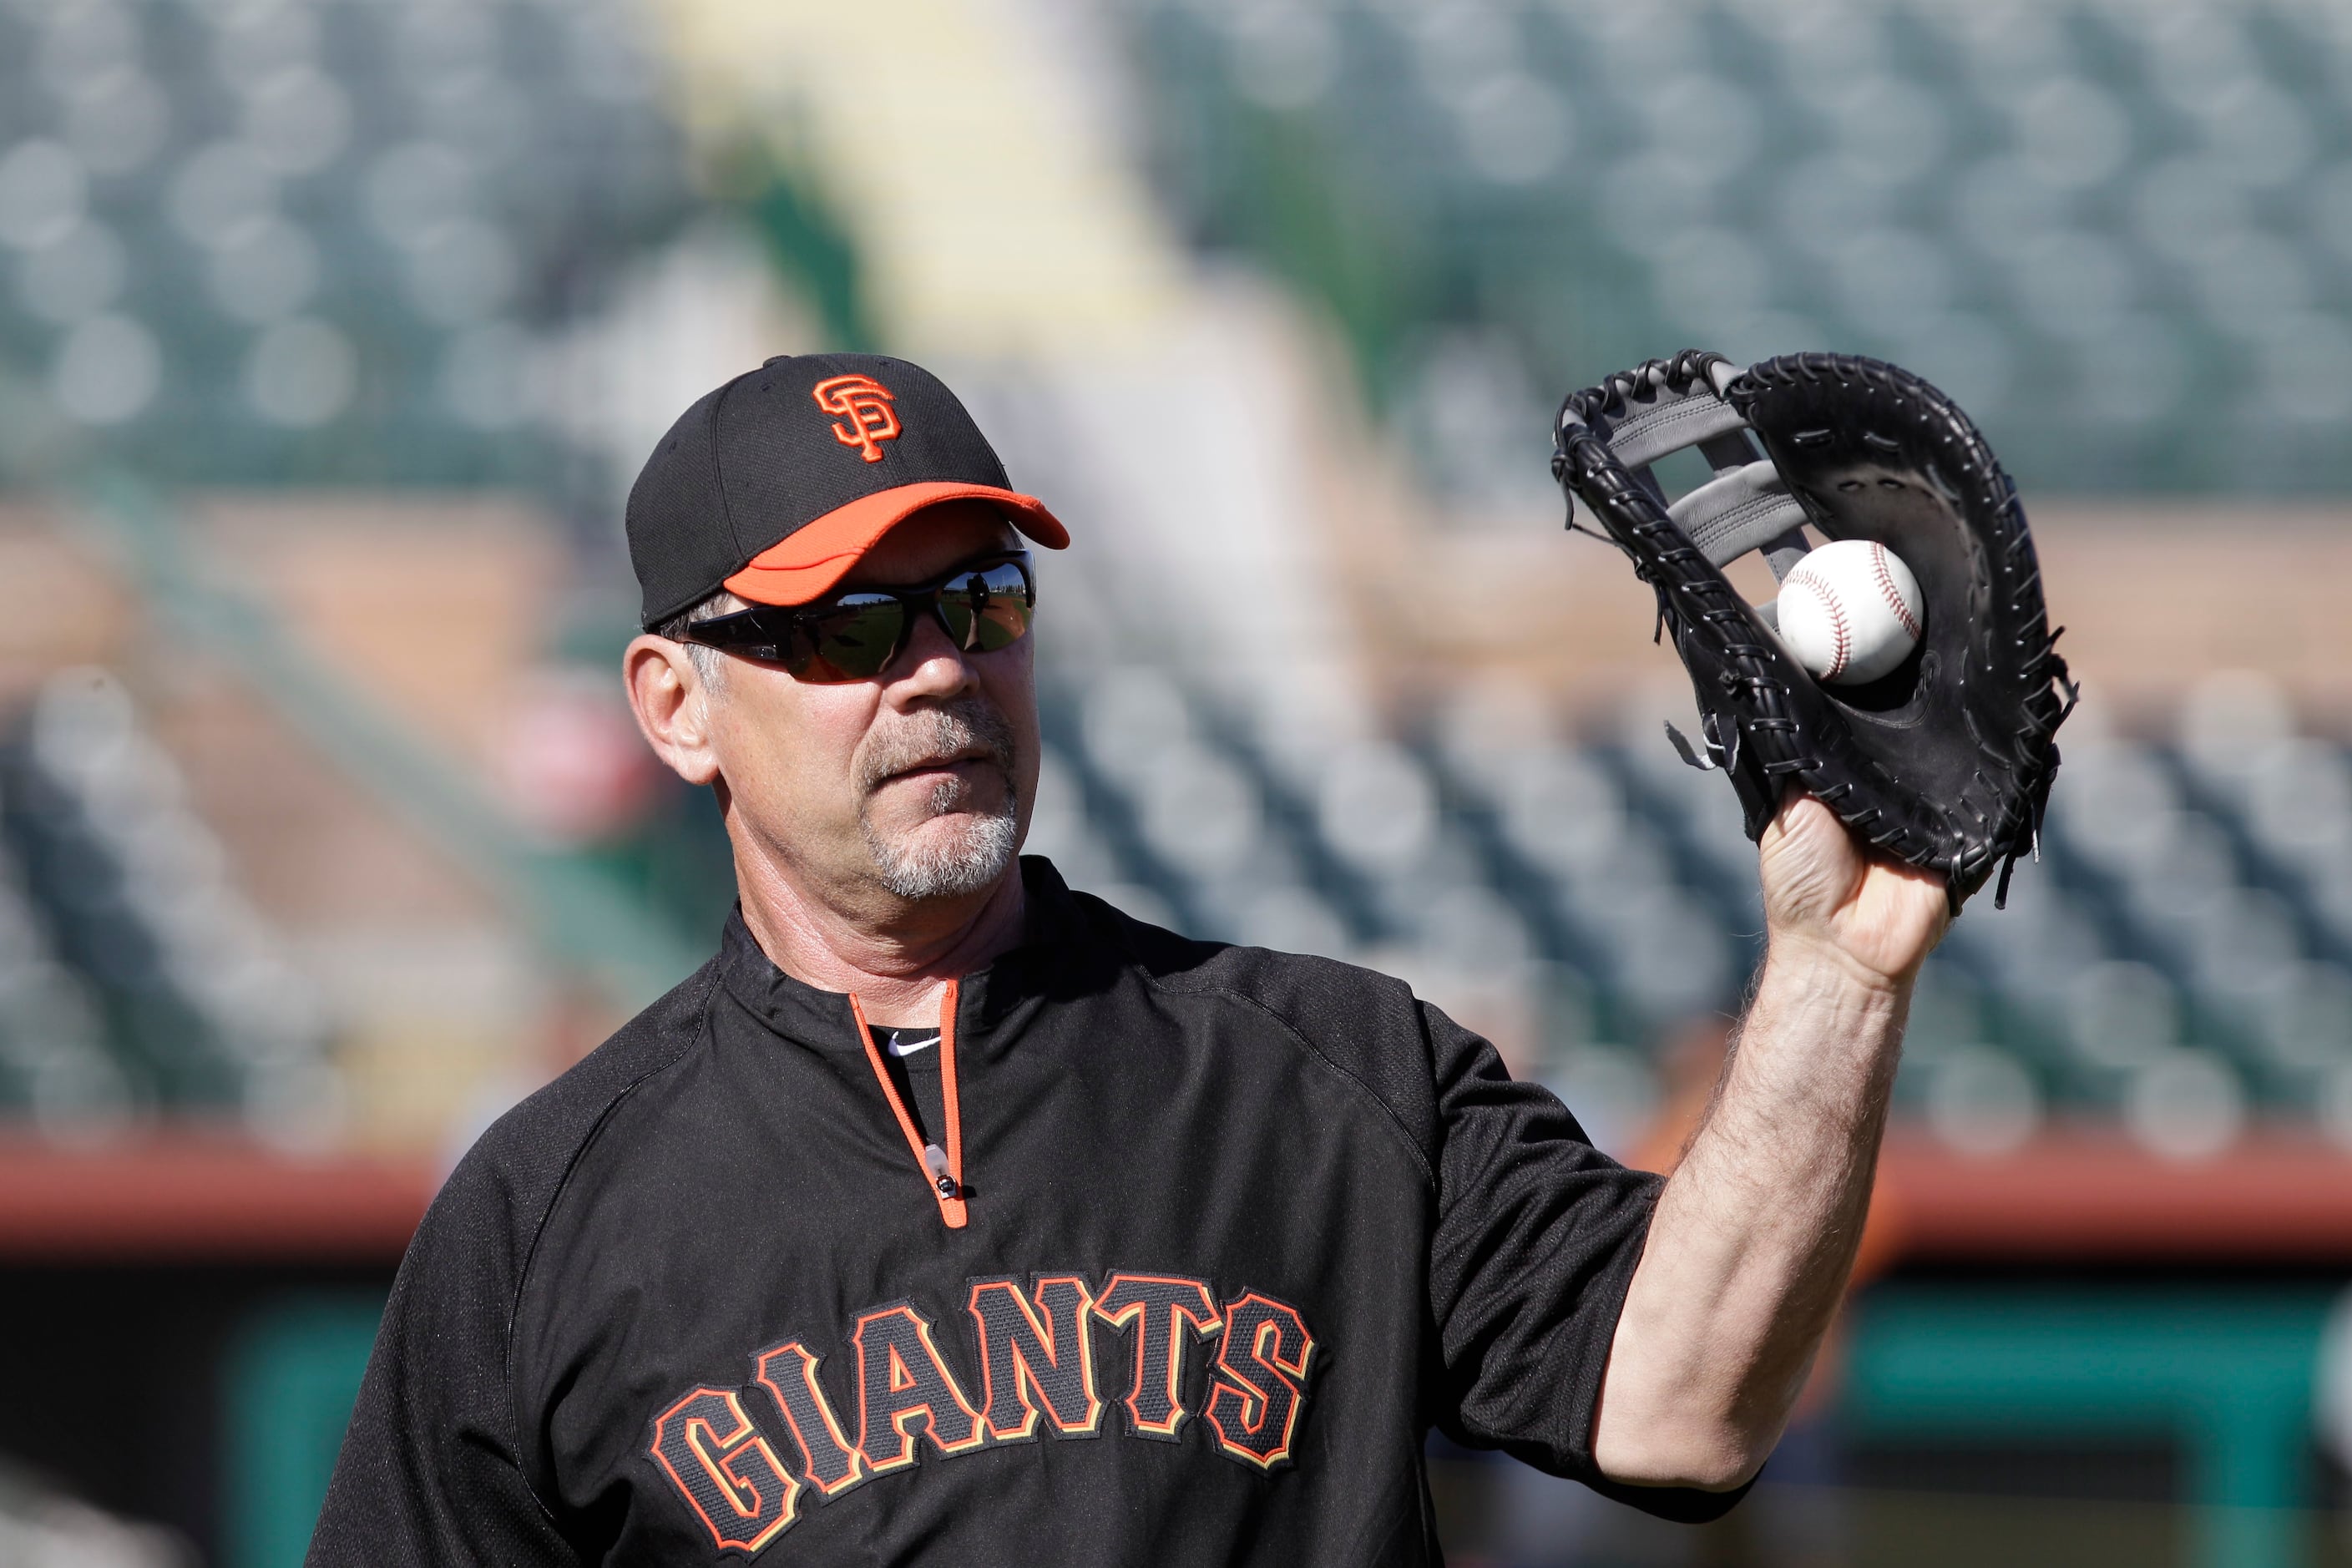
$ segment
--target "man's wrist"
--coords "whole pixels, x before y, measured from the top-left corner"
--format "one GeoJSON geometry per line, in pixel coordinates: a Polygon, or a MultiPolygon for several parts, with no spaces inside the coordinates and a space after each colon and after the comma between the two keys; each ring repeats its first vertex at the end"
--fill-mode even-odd
{"type": "Polygon", "coordinates": [[[1904,1006],[1916,983],[1916,968],[1892,974],[1863,962],[1830,938],[1797,932],[1769,931],[1759,989],[1784,989],[1864,1011],[1904,1006]]]}

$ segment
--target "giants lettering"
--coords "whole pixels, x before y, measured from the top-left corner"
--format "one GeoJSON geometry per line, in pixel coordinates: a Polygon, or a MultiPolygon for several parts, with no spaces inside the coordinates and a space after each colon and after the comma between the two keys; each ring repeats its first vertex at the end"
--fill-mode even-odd
{"type": "Polygon", "coordinates": [[[1215,1365],[1217,1376],[1202,1415],[1215,1430],[1222,1448],[1229,1455],[1268,1470],[1291,1458],[1291,1441],[1314,1342],[1297,1310],[1252,1291],[1225,1307],[1225,1330],[1215,1365]]]}
{"type": "Polygon", "coordinates": [[[858,1352],[860,1398],[860,1448],[872,1473],[879,1475],[915,1463],[917,1428],[945,1456],[951,1457],[979,1447],[987,1437],[979,1415],[954,1382],[933,1342],[930,1323],[908,1306],[898,1305],[861,1315],[851,1338],[858,1352]]]}
{"type": "Polygon", "coordinates": [[[1184,1347],[1191,1337],[1207,1338],[1222,1327],[1212,1293],[1204,1282],[1192,1279],[1121,1273],[1111,1276],[1094,1308],[1097,1317],[1129,1331],[1135,1348],[1135,1371],[1127,1401],[1131,1434],[1174,1441],[1189,1412],[1181,1401],[1184,1347]]]}
{"type": "Polygon", "coordinates": [[[718,1549],[754,1553],[792,1523],[800,1485],[789,1476],[764,1438],[759,1436],[734,1392],[704,1387],[694,1390],[656,1419],[651,1453],[709,1529],[718,1549]]]}
{"type": "Polygon", "coordinates": [[[968,1307],[977,1327],[984,1382],[984,1418],[992,1441],[1001,1443],[1034,1439],[1042,1409],[1059,1436],[1097,1436],[1102,1404],[1096,1391],[1090,1336],[1092,1298],[1082,1278],[1060,1275],[1038,1279],[1034,1291],[1034,1310],[1010,1279],[981,1280],[971,1289],[968,1307]]]}
{"type": "Polygon", "coordinates": [[[1095,1366],[1095,1321],[1124,1331],[1133,1348],[1125,1429],[1132,1435],[1177,1443],[1191,1415],[1201,1415],[1220,1456],[1266,1472],[1294,1461],[1317,1342],[1299,1311],[1254,1290],[1220,1306],[1210,1285],[1194,1278],[1114,1272],[1096,1294],[1079,1274],[1039,1275],[1026,1293],[1009,1277],[974,1280],[967,1295],[982,1402],[977,1409],[935,1342],[933,1321],[903,1302],[858,1315],[849,1338],[856,1363],[858,1436],[853,1445],[819,1376],[821,1359],[800,1340],[787,1340],[752,1357],[752,1383],[739,1390],[698,1386],[656,1417],[648,1454],[721,1550],[756,1554],[795,1521],[803,1487],[829,1504],[873,1477],[915,1467],[921,1438],[944,1460],[990,1447],[1035,1441],[1045,1427],[1059,1437],[1097,1436],[1104,1405],[1095,1366]],[[1189,1345],[1223,1334],[1198,1412],[1183,1401],[1189,1345]],[[754,1401],[776,1443],[761,1431],[741,1398],[754,1384],[768,1395],[754,1401]],[[790,1451],[797,1463],[789,1470],[778,1452],[790,1451]]]}
{"type": "Polygon", "coordinates": [[[776,1400],[802,1458],[803,1476],[827,1498],[840,1495],[867,1476],[862,1455],[849,1445],[816,1377],[818,1359],[795,1340],[761,1353],[755,1360],[756,1379],[776,1400]]]}

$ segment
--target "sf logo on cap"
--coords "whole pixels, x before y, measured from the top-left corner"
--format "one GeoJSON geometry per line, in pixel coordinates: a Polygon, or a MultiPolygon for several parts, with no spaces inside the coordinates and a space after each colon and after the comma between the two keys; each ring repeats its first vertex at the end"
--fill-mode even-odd
{"type": "Polygon", "coordinates": [[[867,375],[853,374],[828,378],[816,384],[811,394],[822,411],[845,416],[846,422],[831,426],[835,439],[844,446],[861,448],[864,462],[879,462],[885,456],[879,444],[898,437],[902,430],[894,408],[894,397],[887,388],[867,375]]]}

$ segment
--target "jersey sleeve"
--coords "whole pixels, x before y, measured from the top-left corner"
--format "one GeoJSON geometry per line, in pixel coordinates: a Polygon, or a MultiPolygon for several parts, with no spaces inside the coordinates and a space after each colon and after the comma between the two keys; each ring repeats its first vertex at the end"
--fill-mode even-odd
{"type": "Polygon", "coordinates": [[[310,1568],[415,1568],[497,1563],[501,1568],[572,1568],[582,1561],[532,1491],[519,1463],[507,1363],[507,1338],[528,1234],[512,1223],[513,1203],[478,1146],[436,1199],[399,1270],[306,1561],[310,1568]]]}
{"type": "Polygon", "coordinates": [[[1471,1447],[1494,1448],[1661,1517],[1698,1522],[1725,1513],[1745,1493],[1623,1485],[1602,1478],[1592,1457],[1592,1434],[1608,1355],[1663,1178],[1628,1170],[1593,1147],[1570,1112],[1547,1089],[1513,1080],[1488,1043],[1423,1004],[1422,1010],[1436,1074],[1437,1209],[1429,1260],[1430,1307],[1437,1336],[1433,1421],[1450,1438],[1471,1447]]]}

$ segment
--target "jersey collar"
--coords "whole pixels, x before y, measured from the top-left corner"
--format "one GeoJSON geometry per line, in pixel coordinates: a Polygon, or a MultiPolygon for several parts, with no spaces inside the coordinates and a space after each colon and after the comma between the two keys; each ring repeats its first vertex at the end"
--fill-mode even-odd
{"type": "MultiPolygon", "coordinates": [[[[1056,973],[1067,973],[1087,947],[1089,930],[1060,873],[1043,857],[1023,857],[1026,928],[1021,944],[961,982],[962,1019],[982,1027],[994,1025],[1020,1004],[1045,994],[1056,973]]],[[[729,993],[774,1033],[821,1049],[861,1054],[865,1047],[845,994],[820,989],[784,973],[771,961],[749,929],[738,902],[726,921],[718,963],[719,980],[729,993]]]]}

